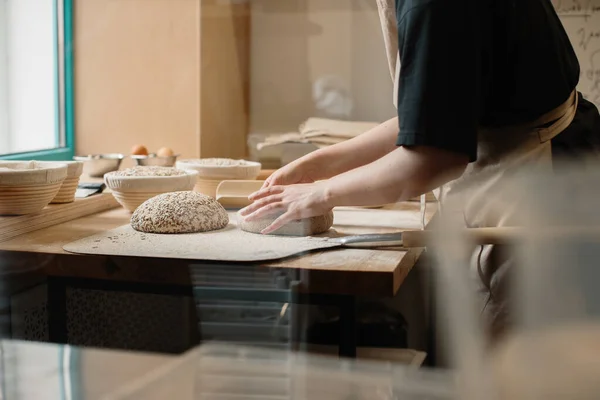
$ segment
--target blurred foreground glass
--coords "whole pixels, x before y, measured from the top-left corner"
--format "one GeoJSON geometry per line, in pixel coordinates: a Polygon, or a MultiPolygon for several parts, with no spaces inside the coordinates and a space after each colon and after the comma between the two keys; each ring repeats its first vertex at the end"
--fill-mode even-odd
{"type": "Polygon", "coordinates": [[[114,393],[110,398],[123,400],[176,398],[181,400],[232,399],[311,399],[315,400],[358,399],[453,400],[454,388],[452,375],[429,370],[419,370],[384,362],[364,362],[344,361],[312,355],[256,348],[216,345],[207,344],[202,346],[152,374],[133,382],[114,393]]]}
{"type": "Polygon", "coordinates": [[[507,204],[518,204],[515,211],[519,227],[511,233],[510,257],[514,257],[514,268],[508,273],[510,288],[508,300],[511,325],[507,335],[488,353],[480,311],[472,306],[478,302],[475,287],[467,272],[473,248],[477,246],[475,236],[460,228],[463,223],[459,215],[443,215],[435,245],[440,294],[440,313],[452,321],[448,325],[452,362],[460,369],[465,398],[528,399],[591,399],[600,397],[600,293],[597,289],[600,273],[600,217],[597,206],[600,202],[600,165],[595,164],[581,165],[562,165],[555,172],[520,174],[501,189],[487,194],[493,207],[487,212],[502,213],[507,204]]]}

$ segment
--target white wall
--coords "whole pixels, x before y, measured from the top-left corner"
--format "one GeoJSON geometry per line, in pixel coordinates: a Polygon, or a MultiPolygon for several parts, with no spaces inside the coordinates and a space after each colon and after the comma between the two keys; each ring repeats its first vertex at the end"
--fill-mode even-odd
{"type": "Polygon", "coordinates": [[[347,97],[352,103],[352,109],[346,118],[353,120],[382,121],[394,116],[395,112],[392,101],[392,81],[390,76],[376,4],[375,0],[252,0],[251,87],[251,132],[283,132],[296,129],[299,123],[312,116],[332,116],[317,107],[313,98],[313,85],[323,77],[334,76],[346,90],[347,97]]]}
{"type": "Polygon", "coordinates": [[[588,100],[592,102],[598,107],[600,107],[600,0],[591,0],[583,2],[576,0],[553,0],[562,21],[574,47],[580,63],[581,73],[578,89],[588,100]]]}
{"type": "Polygon", "coordinates": [[[4,19],[0,20],[2,27],[0,41],[0,86],[7,98],[0,97],[0,138],[0,153],[29,151],[56,147],[55,118],[56,99],[55,94],[55,60],[53,0],[4,0],[4,19]]]}

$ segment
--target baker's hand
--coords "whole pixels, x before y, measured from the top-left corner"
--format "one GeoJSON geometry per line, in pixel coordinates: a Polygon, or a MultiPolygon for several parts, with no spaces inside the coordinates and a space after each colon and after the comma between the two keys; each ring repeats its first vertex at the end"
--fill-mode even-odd
{"type": "Polygon", "coordinates": [[[299,159],[279,169],[266,179],[262,187],[263,189],[269,187],[281,185],[287,185],[307,183],[311,183],[317,180],[315,177],[315,168],[311,165],[312,163],[304,159],[299,159]]]}
{"type": "Polygon", "coordinates": [[[247,221],[251,221],[259,219],[269,215],[277,214],[281,214],[271,225],[264,229],[261,233],[268,234],[277,230],[287,223],[296,220],[325,214],[334,207],[328,203],[327,187],[325,182],[318,182],[314,183],[289,185],[284,186],[278,185],[264,188],[250,195],[249,198],[253,203],[240,211],[241,216],[247,221]]]}

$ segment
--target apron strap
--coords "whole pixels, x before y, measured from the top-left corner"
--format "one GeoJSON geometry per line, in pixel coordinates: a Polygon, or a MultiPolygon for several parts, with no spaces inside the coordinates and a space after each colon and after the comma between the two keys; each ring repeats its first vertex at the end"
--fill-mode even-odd
{"type": "Polygon", "coordinates": [[[565,130],[572,122],[575,116],[577,110],[579,97],[575,89],[566,101],[558,107],[539,118],[530,125],[539,137],[540,143],[546,142],[552,139],[565,130]],[[539,127],[549,123],[554,121],[549,127],[539,127]]]}
{"type": "MultiPolygon", "coordinates": [[[[566,101],[556,108],[545,114],[536,120],[523,126],[516,126],[510,129],[528,132],[538,135],[540,143],[544,143],[552,139],[565,130],[572,122],[575,116],[577,110],[579,97],[575,89],[566,101]],[[547,127],[540,127],[550,123],[551,125],[547,127]]],[[[439,204],[439,211],[443,213],[443,204],[448,184],[439,187],[434,192],[439,204]]]]}

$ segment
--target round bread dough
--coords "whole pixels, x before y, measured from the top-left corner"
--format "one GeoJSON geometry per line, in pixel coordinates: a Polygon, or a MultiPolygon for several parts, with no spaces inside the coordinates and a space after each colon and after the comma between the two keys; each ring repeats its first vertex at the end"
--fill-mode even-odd
{"type": "Polygon", "coordinates": [[[131,225],[135,230],[147,233],[171,234],[180,233],[189,233],[213,231],[225,228],[229,222],[228,214],[221,204],[211,197],[195,192],[184,191],[166,193],[156,196],[144,202],[136,209],[131,218],[131,225]]]}
{"type": "MultiPolygon", "coordinates": [[[[293,236],[307,236],[320,234],[326,232],[332,227],[334,218],[333,210],[323,215],[292,221],[283,226],[277,230],[271,233],[272,235],[293,236]]],[[[260,233],[272,223],[279,215],[273,215],[265,217],[255,221],[246,222],[242,216],[238,214],[238,226],[244,231],[254,233],[260,233]]]]}

